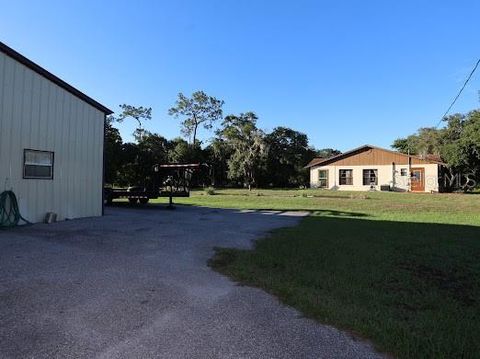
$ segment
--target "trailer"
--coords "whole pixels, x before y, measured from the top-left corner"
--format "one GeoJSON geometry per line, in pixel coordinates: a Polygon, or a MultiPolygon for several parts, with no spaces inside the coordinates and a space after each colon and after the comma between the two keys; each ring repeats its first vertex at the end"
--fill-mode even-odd
{"type": "Polygon", "coordinates": [[[173,207],[173,197],[190,197],[190,186],[192,175],[201,168],[201,164],[197,163],[195,164],[158,164],[153,167],[153,181],[146,186],[133,186],[126,188],[112,188],[108,187],[104,188],[104,196],[106,205],[111,205],[115,199],[128,199],[130,204],[147,204],[150,199],[156,199],[160,197],[169,197],[169,207],[173,207]]]}

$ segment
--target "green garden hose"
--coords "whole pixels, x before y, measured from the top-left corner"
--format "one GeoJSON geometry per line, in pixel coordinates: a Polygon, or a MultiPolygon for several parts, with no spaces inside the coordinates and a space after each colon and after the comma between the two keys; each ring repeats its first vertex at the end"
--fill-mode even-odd
{"type": "Polygon", "coordinates": [[[20,213],[16,196],[13,191],[5,191],[0,194],[0,228],[5,227],[12,227],[17,225],[21,220],[28,224],[31,223],[23,217],[20,213]]]}

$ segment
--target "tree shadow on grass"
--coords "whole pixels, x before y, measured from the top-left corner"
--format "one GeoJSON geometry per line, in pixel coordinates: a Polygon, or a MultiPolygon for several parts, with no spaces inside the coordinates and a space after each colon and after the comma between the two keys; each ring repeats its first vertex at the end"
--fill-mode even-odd
{"type": "Polygon", "coordinates": [[[294,306],[307,316],[361,335],[374,341],[380,350],[406,357],[475,357],[480,351],[480,344],[476,337],[480,329],[480,260],[480,226],[371,220],[341,213],[319,211],[319,214],[307,217],[296,227],[282,229],[257,242],[254,250],[218,249],[209,265],[241,283],[262,288],[280,298],[284,303],[294,306]]]}

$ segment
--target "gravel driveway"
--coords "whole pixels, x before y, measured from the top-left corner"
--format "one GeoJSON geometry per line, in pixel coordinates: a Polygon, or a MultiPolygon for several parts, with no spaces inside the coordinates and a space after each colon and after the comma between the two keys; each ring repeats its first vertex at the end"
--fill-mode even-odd
{"type": "Polygon", "coordinates": [[[289,358],[357,358],[378,356],[369,345],[333,328],[302,318],[298,312],[282,305],[273,297],[258,289],[239,286],[207,267],[206,262],[212,255],[214,246],[249,247],[254,239],[275,228],[294,225],[299,221],[299,213],[249,212],[180,206],[173,211],[156,208],[108,208],[105,217],[83,219],[47,225],[41,224],[0,232],[0,358],[289,358]]]}

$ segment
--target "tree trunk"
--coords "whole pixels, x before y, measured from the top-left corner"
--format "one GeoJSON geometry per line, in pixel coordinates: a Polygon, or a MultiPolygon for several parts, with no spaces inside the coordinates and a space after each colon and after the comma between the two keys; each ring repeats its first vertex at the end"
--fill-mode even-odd
{"type": "Polygon", "coordinates": [[[215,187],[216,184],[215,179],[215,170],[213,165],[211,165],[210,170],[210,178],[211,186],[215,187]]]}
{"type": "Polygon", "coordinates": [[[196,125],[198,124],[194,125],[193,137],[193,141],[192,143],[194,147],[196,143],[196,137],[197,129],[198,125],[196,125]]]}
{"type": "Polygon", "coordinates": [[[193,114],[194,129],[193,134],[193,147],[195,147],[196,141],[196,137],[198,125],[199,125],[195,114],[193,114]]]}

